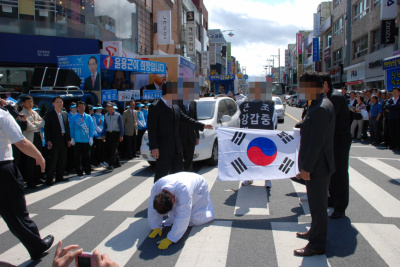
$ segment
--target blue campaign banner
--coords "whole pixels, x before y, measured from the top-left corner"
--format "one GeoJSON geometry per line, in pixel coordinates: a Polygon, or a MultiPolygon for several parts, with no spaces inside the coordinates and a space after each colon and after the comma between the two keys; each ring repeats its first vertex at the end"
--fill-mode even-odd
{"type": "Polygon", "coordinates": [[[114,90],[102,90],[101,93],[102,98],[102,102],[113,101],[119,100],[118,99],[118,92],[115,88],[114,90]]]}
{"type": "Polygon", "coordinates": [[[316,62],[320,60],[319,42],[319,38],[313,38],[313,62],[316,62]]]}
{"type": "Polygon", "coordinates": [[[143,99],[149,100],[154,99],[158,99],[162,97],[162,90],[143,90],[143,99]]]}
{"type": "Polygon", "coordinates": [[[233,74],[229,74],[231,75],[210,75],[209,77],[209,81],[220,81],[229,80],[233,80],[235,79],[235,75],[233,74]]]}
{"type": "Polygon", "coordinates": [[[110,56],[104,55],[100,55],[101,69],[129,71],[146,74],[166,74],[166,63],[151,61],[135,59],[122,57],[110,56]]]}
{"type": "Polygon", "coordinates": [[[400,87],[400,68],[396,68],[398,69],[390,69],[386,71],[386,79],[387,91],[393,91],[393,88],[396,87],[400,87]]]}
{"type": "Polygon", "coordinates": [[[100,59],[100,55],[96,54],[94,55],[81,55],[65,56],[61,56],[57,57],[57,64],[59,68],[66,69],[70,69],[74,70],[81,80],[80,89],[87,91],[100,91],[101,79],[100,65],[99,64],[100,59]]]}

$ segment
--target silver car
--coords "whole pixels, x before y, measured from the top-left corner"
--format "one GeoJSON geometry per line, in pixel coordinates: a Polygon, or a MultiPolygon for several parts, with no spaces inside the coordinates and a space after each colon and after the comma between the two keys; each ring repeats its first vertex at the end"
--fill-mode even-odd
{"type": "Polygon", "coordinates": [[[279,97],[273,97],[272,100],[274,101],[275,105],[275,110],[277,115],[278,123],[284,123],[285,109],[285,104],[283,103],[279,97]]]}

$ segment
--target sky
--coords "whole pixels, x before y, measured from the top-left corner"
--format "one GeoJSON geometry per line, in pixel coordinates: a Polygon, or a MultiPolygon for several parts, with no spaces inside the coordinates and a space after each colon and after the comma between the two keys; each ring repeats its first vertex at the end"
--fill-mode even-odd
{"type": "MultiPolygon", "coordinates": [[[[319,0],[259,0],[203,0],[205,6],[208,11],[208,17],[209,29],[233,30],[234,36],[229,38],[228,31],[224,33],[226,41],[231,42],[232,48],[232,56],[235,56],[240,63],[242,67],[246,67],[246,71],[247,75],[262,76],[266,74],[264,67],[268,64],[267,59],[272,59],[272,55],[278,55],[278,49],[280,49],[280,65],[284,67],[285,61],[285,50],[289,44],[296,42],[296,33],[300,30],[313,30],[313,13],[316,13],[318,5],[323,1],[319,0]]],[[[275,67],[278,67],[278,60],[275,56],[275,67]]]]}

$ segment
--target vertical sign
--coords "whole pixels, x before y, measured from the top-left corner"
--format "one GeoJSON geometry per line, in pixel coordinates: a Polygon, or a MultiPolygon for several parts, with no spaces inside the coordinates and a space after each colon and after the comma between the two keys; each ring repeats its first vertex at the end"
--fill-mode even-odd
{"type": "Polygon", "coordinates": [[[313,62],[315,62],[319,61],[320,56],[319,45],[319,38],[313,38],[313,45],[312,50],[313,58],[313,62]]]}
{"type": "Polygon", "coordinates": [[[212,44],[213,45],[210,45],[209,49],[210,51],[209,50],[210,54],[210,65],[216,65],[216,45],[212,44]]]}
{"type": "Polygon", "coordinates": [[[392,20],[382,20],[381,23],[381,44],[393,44],[395,41],[395,36],[397,32],[396,30],[395,19],[390,19],[392,20]]]}
{"type": "Polygon", "coordinates": [[[314,13],[314,25],[313,32],[315,37],[319,37],[320,35],[320,31],[321,33],[320,28],[321,28],[320,25],[320,14],[316,13],[314,13]]]}
{"type": "Polygon", "coordinates": [[[203,51],[201,55],[201,68],[204,69],[208,69],[209,67],[209,52],[207,51],[203,51]]]}
{"type": "Polygon", "coordinates": [[[166,10],[162,11],[158,11],[157,14],[157,26],[158,40],[158,44],[171,44],[171,10],[166,10]]]}
{"type": "Polygon", "coordinates": [[[228,42],[227,45],[227,52],[226,50],[227,54],[227,74],[231,74],[232,72],[231,56],[231,42],[228,42]]]}
{"type": "Polygon", "coordinates": [[[381,0],[381,18],[379,19],[384,20],[395,19],[397,14],[397,4],[395,0],[381,0]]]}
{"type": "Polygon", "coordinates": [[[285,73],[287,74],[289,73],[290,59],[289,55],[289,51],[287,48],[285,51],[285,73]]]}
{"type": "Polygon", "coordinates": [[[303,39],[301,32],[300,34],[297,34],[297,44],[298,60],[298,64],[301,65],[303,64],[303,59],[302,61],[303,53],[302,55],[303,51],[302,47],[303,39]]]}
{"type": "Polygon", "coordinates": [[[196,55],[195,43],[196,33],[196,28],[195,30],[196,25],[194,19],[194,11],[191,11],[186,13],[187,18],[186,29],[186,45],[187,49],[186,50],[187,56],[191,57],[196,55]]]}

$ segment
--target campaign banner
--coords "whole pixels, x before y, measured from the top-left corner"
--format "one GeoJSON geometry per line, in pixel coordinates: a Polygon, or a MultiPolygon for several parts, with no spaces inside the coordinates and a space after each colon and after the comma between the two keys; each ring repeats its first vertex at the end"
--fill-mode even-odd
{"type": "Polygon", "coordinates": [[[229,80],[233,80],[235,79],[235,75],[233,74],[229,74],[231,75],[210,75],[209,77],[209,81],[218,81],[229,80]]]}
{"type": "Polygon", "coordinates": [[[386,71],[386,79],[387,91],[393,91],[393,88],[396,87],[400,87],[400,68],[396,68],[398,69],[391,69],[386,71]]]}
{"type": "Polygon", "coordinates": [[[133,98],[131,98],[131,93],[128,89],[127,91],[118,91],[118,101],[129,101],[133,98]]]}
{"type": "Polygon", "coordinates": [[[319,40],[319,38],[313,38],[313,45],[312,50],[313,58],[313,62],[315,62],[319,61],[320,57],[319,40]]]}
{"type": "Polygon", "coordinates": [[[102,102],[113,101],[118,100],[118,91],[115,89],[111,90],[102,90],[101,92],[101,96],[102,102]]]}
{"type": "Polygon", "coordinates": [[[381,20],[386,20],[395,19],[397,15],[397,4],[395,0],[382,0],[381,3],[381,20]]]}
{"type": "Polygon", "coordinates": [[[131,95],[131,99],[138,100],[140,100],[141,96],[140,98],[140,90],[130,90],[131,95]]]}
{"type": "Polygon", "coordinates": [[[143,99],[148,100],[154,99],[158,99],[162,97],[162,90],[143,90],[143,99]]]}
{"type": "MultiPolygon", "coordinates": [[[[271,130],[275,130],[276,120],[274,117],[275,109],[274,101],[271,100],[269,101],[254,100],[249,102],[243,102],[240,106],[240,128],[256,129],[271,130]]],[[[255,93],[256,92],[252,93],[251,91],[255,91],[255,87],[254,89],[250,88],[250,97],[254,94],[255,98],[265,99],[267,94],[265,89],[265,93],[261,92],[264,91],[261,89],[260,96],[255,93]]]]}
{"type": "Polygon", "coordinates": [[[161,11],[157,11],[157,26],[158,40],[158,44],[171,44],[171,10],[165,10],[161,11]]]}
{"type": "Polygon", "coordinates": [[[166,64],[164,63],[152,61],[142,60],[130,58],[101,55],[100,56],[100,65],[101,69],[113,70],[132,71],[140,73],[165,74],[166,72],[166,64]]]}
{"type": "Polygon", "coordinates": [[[298,172],[298,154],[300,143],[300,136],[299,131],[290,132],[266,130],[246,129],[219,127],[217,130],[219,154],[218,167],[218,179],[224,181],[253,180],[270,180],[283,179],[295,177],[298,172]]]}

